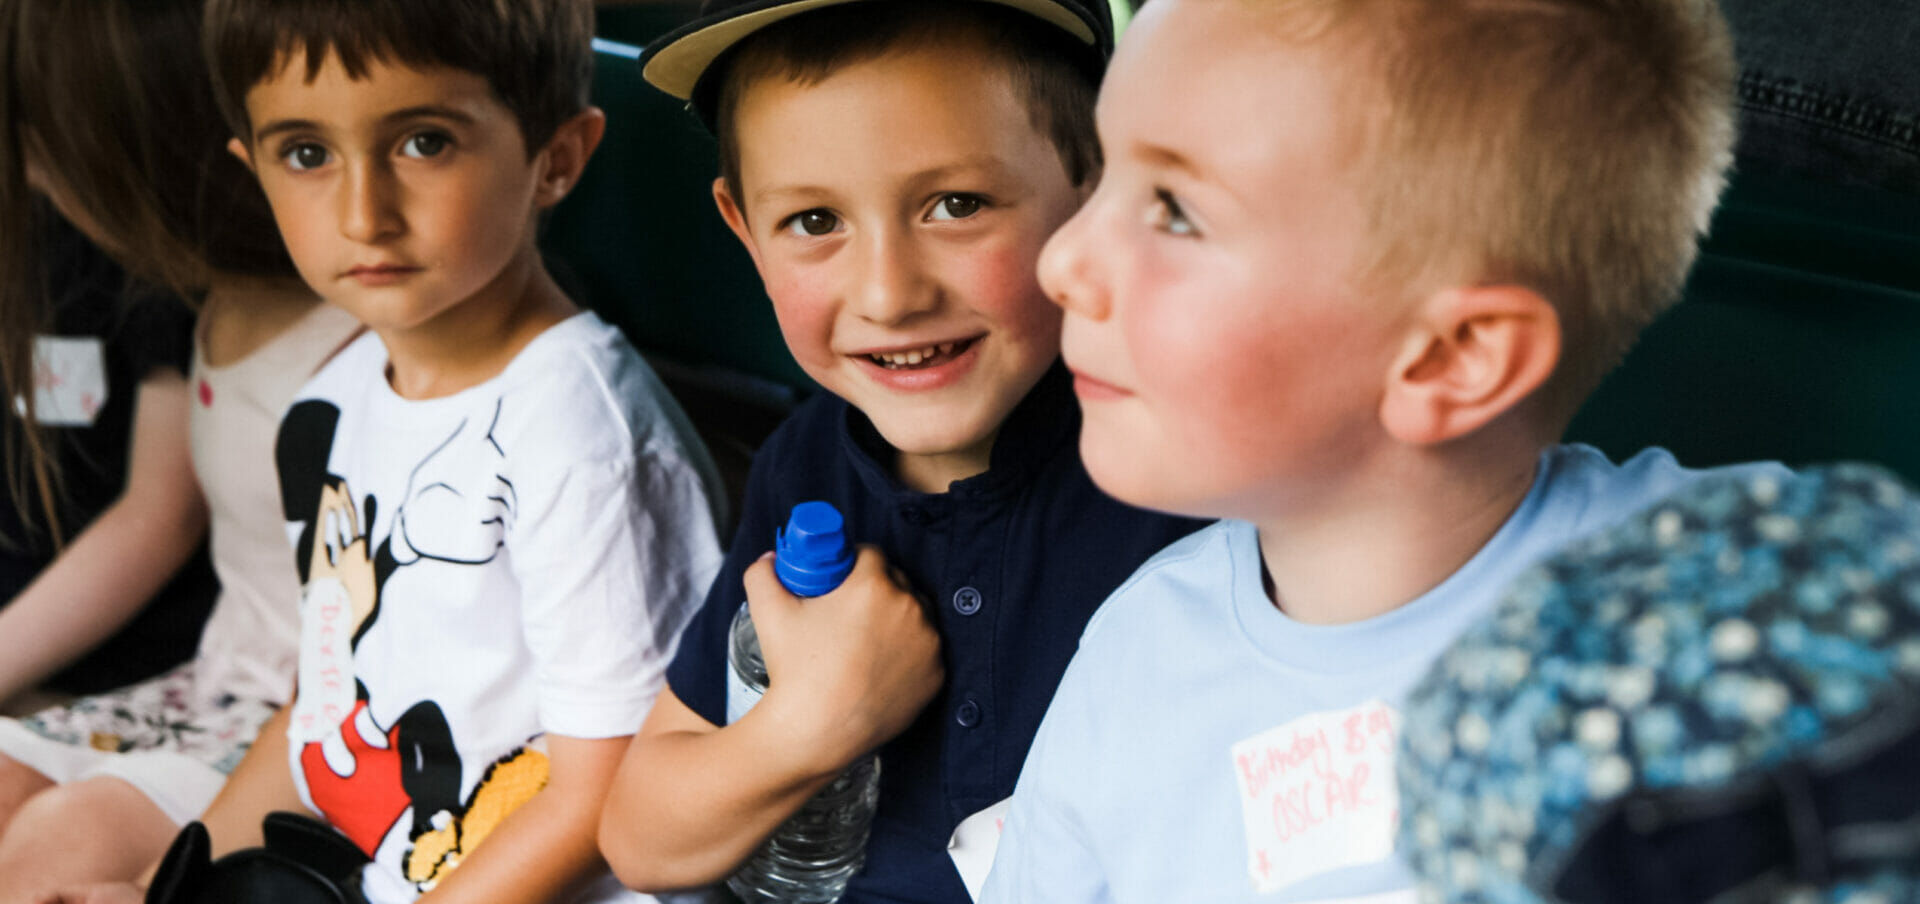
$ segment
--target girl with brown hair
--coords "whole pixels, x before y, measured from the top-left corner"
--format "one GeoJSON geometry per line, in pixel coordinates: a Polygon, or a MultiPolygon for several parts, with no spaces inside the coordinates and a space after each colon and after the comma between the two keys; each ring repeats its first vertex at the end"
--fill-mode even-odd
{"type": "MultiPolygon", "coordinates": [[[[127,622],[192,552],[210,519],[213,563],[222,585],[194,660],[154,679],[17,720],[0,720],[0,904],[24,901],[71,878],[136,872],[157,858],[180,824],[198,815],[291,688],[298,632],[298,589],[274,476],[271,445],[282,409],[303,381],[358,328],[349,317],[320,303],[295,274],[255,180],[225,149],[232,132],[222,119],[199,51],[199,0],[6,0],[0,4],[0,290],[0,377],[22,416],[7,418],[4,453],[8,507],[63,548],[53,562],[0,612],[0,700],[29,688],[127,622]],[[102,404],[72,397],[73,375],[98,371],[99,341],[61,359],[66,344],[40,340],[66,313],[54,308],[42,237],[54,212],[115,259],[137,282],[200,302],[190,373],[153,365],[126,378],[135,398],[124,491],[77,533],[62,510],[80,476],[64,471],[49,421],[102,404]]],[[[130,325],[129,312],[151,303],[118,302],[97,317],[121,344],[156,340],[130,325]]]]}

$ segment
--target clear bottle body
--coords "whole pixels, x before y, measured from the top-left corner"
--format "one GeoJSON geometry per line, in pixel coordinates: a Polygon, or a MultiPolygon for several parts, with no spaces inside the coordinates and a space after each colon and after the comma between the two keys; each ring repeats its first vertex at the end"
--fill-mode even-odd
{"type": "MultiPolygon", "coordinates": [[[[781,902],[792,904],[830,904],[840,899],[849,881],[863,866],[868,835],[877,805],[880,767],[877,755],[867,755],[854,762],[796,812],[726,881],[729,888],[746,904],[781,902]]],[[[754,626],[743,603],[732,622],[729,646],[728,722],[736,721],[761,698],[769,681],[754,626]]]]}

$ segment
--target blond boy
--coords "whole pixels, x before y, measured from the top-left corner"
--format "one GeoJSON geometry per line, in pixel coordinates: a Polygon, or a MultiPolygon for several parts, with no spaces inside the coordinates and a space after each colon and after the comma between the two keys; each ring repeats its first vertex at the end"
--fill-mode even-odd
{"type": "Polygon", "coordinates": [[[1394,852],[1398,812],[1393,766],[1400,697],[1451,638],[1491,605],[1508,576],[1570,540],[1613,523],[1696,477],[1656,449],[1616,466],[1592,448],[1556,444],[1575,407],[1646,323],[1675,297],[1720,184],[1731,135],[1732,59],[1717,10],[1690,0],[1531,0],[1527,2],[1158,0],[1135,23],[1104,84],[1097,118],[1108,166],[1096,194],[1042,254],[1042,284],[1067,313],[1062,345],[1085,413],[1081,451],[1097,484],[1124,501],[1168,511],[1231,518],[1171,547],[1135,573],[1091,622],[1027,761],[985,899],[992,902],[1411,901],[1411,883],[1394,852]]]}

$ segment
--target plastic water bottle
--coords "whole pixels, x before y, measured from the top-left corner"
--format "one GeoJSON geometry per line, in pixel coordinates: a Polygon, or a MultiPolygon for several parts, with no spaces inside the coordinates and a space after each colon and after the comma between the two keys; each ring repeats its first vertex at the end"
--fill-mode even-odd
{"type": "MultiPolygon", "coordinates": [[[[853,763],[784,823],[726,883],[745,903],[788,902],[795,904],[831,904],[841,897],[850,879],[863,866],[866,843],[878,798],[879,763],[876,755],[867,755],[853,763]]],[[[819,596],[837,587],[852,569],[854,558],[840,513],[826,502],[805,502],[794,507],[786,528],[776,535],[776,574],[789,591],[800,597],[819,596]]],[[[727,720],[735,722],[763,697],[769,680],[756,632],[744,602],[731,623],[727,720]]]]}

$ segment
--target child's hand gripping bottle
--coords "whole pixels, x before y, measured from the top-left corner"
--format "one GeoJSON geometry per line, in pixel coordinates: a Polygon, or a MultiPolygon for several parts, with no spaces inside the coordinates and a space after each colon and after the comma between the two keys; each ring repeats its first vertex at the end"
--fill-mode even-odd
{"type": "MultiPolygon", "coordinates": [[[[831,904],[841,897],[849,880],[863,866],[865,847],[878,797],[879,764],[877,755],[869,754],[856,761],[789,818],[726,883],[747,904],[788,901],[797,904],[831,904]]],[[[827,502],[805,502],[794,507],[785,530],[776,534],[776,574],[787,589],[799,597],[821,596],[839,586],[855,562],[840,513],[827,502]]],[[[747,605],[743,603],[731,625],[727,721],[735,722],[763,697],[769,678],[747,605]]]]}

